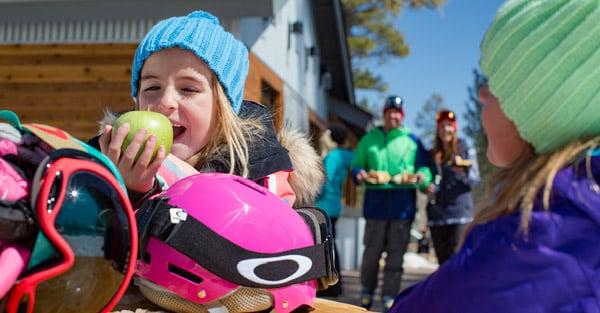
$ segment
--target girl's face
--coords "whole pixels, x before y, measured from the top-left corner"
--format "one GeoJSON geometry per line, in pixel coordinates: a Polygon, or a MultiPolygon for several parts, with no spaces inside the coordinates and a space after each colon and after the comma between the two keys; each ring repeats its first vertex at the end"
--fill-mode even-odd
{"type": "Polygon", "coordinates": [[[186,50],[175,48],[161,50],[151,55],[145,62],[141,72],[138,101],[139,110],[149,110],[164,114],[173,123],[173,143],[171,153],[182,160],[186,160],[199,152],[209,142],[216,123],[216,115],[217,111],[212,83],[214,76],[208,66],[192,53],[186,50]]]}
{"type": "Polygon", "coordinates": [[[451,122],[447,120],[444,120],[439,123],[437,127],[438,135],[441,141],[446,143],[450,143],[454,138],[456,131],[456,130],[451,122]]]}
{"type": "Polygon", "coordinates": [[[529,144],[521,138],[516,127],[512,121],[510,121],[501,109],[498,99],[492,94],[487,85],[483,85],[479,90],[479,96],[480,100],[483,104],[481,115],[482,125],[486,133],[488,140],[487,156],[490,162],[496,166],[503,168],[509,168],[513,166],[520,157],[528,153],[529,144]]]}

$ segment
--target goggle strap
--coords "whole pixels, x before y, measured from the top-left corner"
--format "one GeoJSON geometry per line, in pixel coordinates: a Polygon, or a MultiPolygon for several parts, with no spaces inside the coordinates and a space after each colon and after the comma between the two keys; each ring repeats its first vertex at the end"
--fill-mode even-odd
{"type": "Polygon", "coordinates": [[[138,253],[140,259],[147,263],[148,261],[148,255],[146,250],[147,242],[150,236],[150,229],[161,229],[165,228],[165,225],[154,225],[159,221],[166,222],[169,220],[154,219],[155,214],[161,210],[159,209],[165,205],[162,201],[154,200],[147,200],[149,201],[144,201],[142,205],[135,214],[138,227],[138,232],[139,236],[138,241],[139,242],[138,253]]]}
{"type": "MultiPolygon", "coordinates": [[[[327,253],[331,253],[327,247],[330,242],[331,238],[327,238],[323,243],[307,247],[276,253],[263,253],[251,251],[241,247],[218,234],[192,216],[188,214],[185,220],[180,220],[176,223],[171,223],[171,209],[175,208],[161,200],[150,200],[156,204],[147,207],[155,207],[154,212],[146,212],[152,215],[150,223],[146,223],[148,230],[140,234],[140,242],[146,243],[149,236],[154,237],[195,261],[195,262],[211,272],[224,279],[239,285],[254,288],[277,288],[291,285],[328,276],[328,271],[326,263],[327,253]],[[268,277],[260,277],[256,270],[259,266],[265,270],[260,272],[268,273],[268,277]]],[[[141,247],[140,251],[145,251],[145,247],[141,247]]],[[[144,227],[140,224],[140,231],[144,227]]]]}
{"type": "Polygon", "coordinates": [[[307,225],[310,227],[316,244],[323,244],[326,250],[325,254],[327,270],[327,276],[323,277],[318,280],[318,289],[323,290],[337,283],[339,276],[338,270],[336,267],[336,255],[333,240],[332,227],[331,222],[326,212],[317,207],[301,207],[295,209],[298,214],[303,217],[307,225]]]}

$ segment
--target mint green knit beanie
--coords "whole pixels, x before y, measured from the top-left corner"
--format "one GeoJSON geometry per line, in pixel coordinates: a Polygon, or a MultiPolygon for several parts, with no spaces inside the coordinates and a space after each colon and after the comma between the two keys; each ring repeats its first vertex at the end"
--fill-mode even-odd
{"type": "Polygon", "coordinates": [[[515,124],[522,138],[533,145],[537,154],[555,151],[575,139],[600,136],[600,0],[509,0],[499,10],[495,18],[485,35],[481,47],[481,59],[480,63],[483,73],[487,76],[490,90],[498,98],[503,111],[515,124]]]}

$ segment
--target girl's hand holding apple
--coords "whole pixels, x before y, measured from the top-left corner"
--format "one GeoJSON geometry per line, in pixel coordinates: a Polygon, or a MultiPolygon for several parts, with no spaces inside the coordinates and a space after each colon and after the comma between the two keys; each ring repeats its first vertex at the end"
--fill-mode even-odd
{"type": "Polygon", "coordinates": [[[127,188],[139,192],[148,192],[154,184],[156,175],[170,148],[172,141],[172,126],[166,117],[160,113],[140,111],[132,111],[123,115],[115,122],[114,127],[106,126],[103,133],[99,139],[101,151],[109,157],[116,165],[124,179],[127,188]]]}

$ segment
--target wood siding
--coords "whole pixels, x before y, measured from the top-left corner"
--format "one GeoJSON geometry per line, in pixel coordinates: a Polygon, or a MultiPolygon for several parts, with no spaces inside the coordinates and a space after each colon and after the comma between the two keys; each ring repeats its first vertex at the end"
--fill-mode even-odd
{"type": "Polygon", "coordinates": [[[129,87],[131,62],[136,45],[130,44],[107,44],[89,45],[77,44],[75,45],[0,45],[0,108],[15,111],[23,122],[33,122],[47,124],[64,129],[76,137],[85,140],[96,134],[98,127],[97,121],[102,117],[102,112],[107,107],[115,111],[131,110],[132,104],[129,87]]]}
{"type": "MultiPolygon", "coordinates": [[[[135,44],[54,44],[52,45],[0,45],[0,109],[14,110],[24,122],[33,122],[51,125],[64,129],[76,137],[85,140],[95,135],[98,130],[97,120],[101,119],[105,107],[115,111],[131,110],[133,103],[130,96],[130,80],[131,62],[136,46],[135,44]]],[[[253,54],[250,52],[250,68],[244,97],[261,103],[262,85],[267,82],[274,90],[280,92],[275,107],[271,108],[275,114],[275,124],[281,126],[283,115],[283,81],[253,54]]]]}

